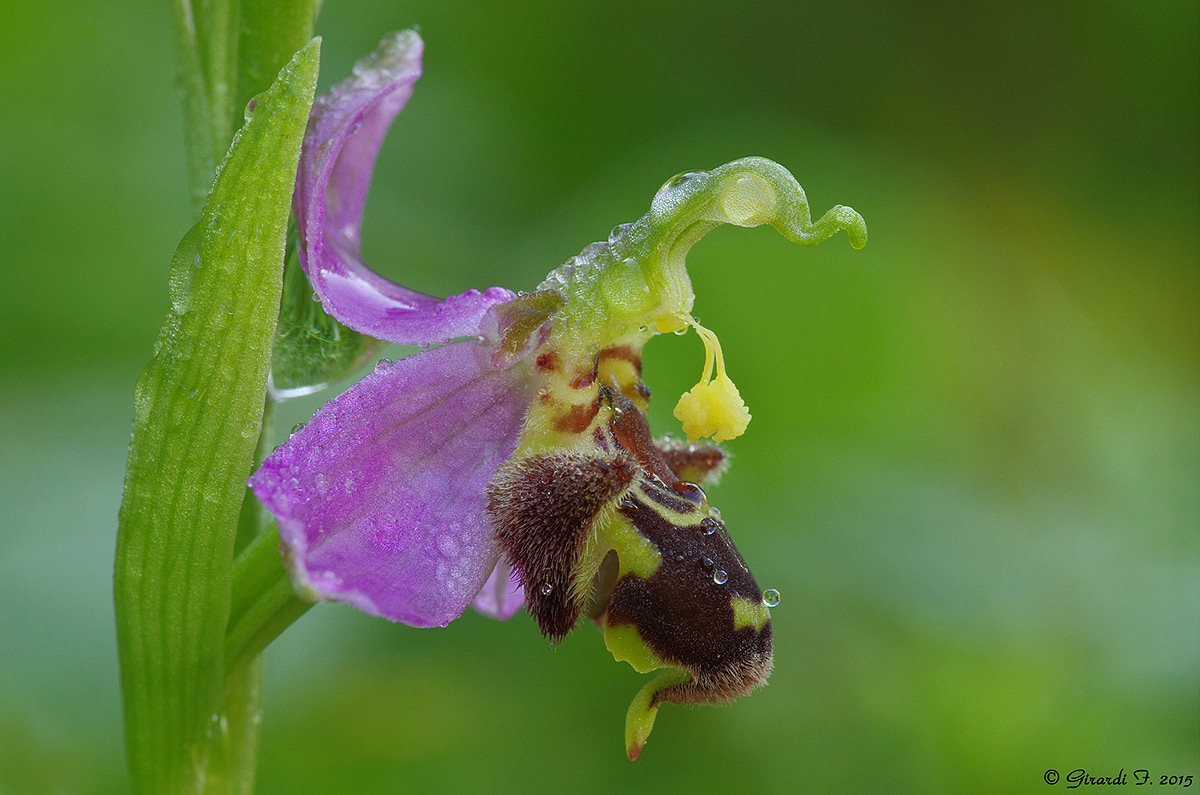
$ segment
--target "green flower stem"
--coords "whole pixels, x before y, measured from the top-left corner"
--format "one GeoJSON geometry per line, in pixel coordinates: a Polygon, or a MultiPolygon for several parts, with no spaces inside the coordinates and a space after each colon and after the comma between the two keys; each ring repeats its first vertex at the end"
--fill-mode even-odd
{"type": "Polygon", "coordinates": [[[252,98],[267,88],[295,53],[312,37],[315,18],[319,4],[318,0],[240,0],[240,35],[237,41],[237,89],[232,107],[232,113],[240,113],[252,98]]]}
{"type": "Polygon", "coordinates": [[[212,724],[208,764],[203,787],[206,793],[228,793],[232,795],[252,795],[256,765],[257,741],[261,710],[262,657],[255,657],[238,669],[230,671],[227,679],[225,696],[212,724]]]}
{"type": "Polygon", "coordinates": [[[311,38],[318,0],[172,0],[179,64],[179,79],[183,101],[184,131],[189,187],[193,209],[198,215],[204,204],[218,164],[222,161],[249,100],[269,87],[284,64],[311,38]]]}
{"type": "Polygon", "coordinates": [[[189,188],[193,209],[198,214],[203,207],[217,166],[231,141],[234,130],[233,95],[236,88],[237,38],[240,29],[236,0],[173,0],[184,122],[184,132],[189,188]]]}
{"type": "Polygon", "coordinates": [[[223,645],[230,614],[234,544],[245,490],[262,427],[268,371],[280,297],[287,221],[302,137],[314,95],[320,45],[315,40],[301,50],[264,95],[224,161],[199,221],[185,236],[172,262],[171,309],[156,346],[154,357],[139,379],[125,492],[120,511],[114,578],[114,597],[125,713],[127,760],[136,793],[245,792],[246,768],[234,768],[245,754],[212,752],[228,726],[239,732],[253,723],[257,708],[249,700],[258,687],[250,665],[243,680],[229,680],[223,645]]]}
{"type": "Polygon", "coordinates": [[[272,525],[271,529],[254,539],[238,558],[234,567],[230,617],[225,639],[225,657],[227,669],[235,671],[261,653],[271,641],[307,611],[314,604],[297,594],[284,567],[279,550],[280,539],[277,527],[272,525]]]}

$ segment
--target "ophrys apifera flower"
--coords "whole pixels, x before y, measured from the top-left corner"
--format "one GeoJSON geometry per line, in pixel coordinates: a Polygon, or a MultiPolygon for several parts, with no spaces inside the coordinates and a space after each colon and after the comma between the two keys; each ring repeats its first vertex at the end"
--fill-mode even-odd
{"type": "Polygon", "coordinates": [[[470,606],[506,618],[525,604],[545,635],[557,642],[586,614],[602,628],[607,648],[641,672],[665,669],[636,696],[627,717],[626,750],[636,759],[663,701],[709,703],[730,700],[762,684],[771,668],[770,603],[750,573],[703,488],[721,473],[727,458],[716,442],[736,438],[751,418],[727,372],[717,336],[692,318],[695,297],[685,265],[687,251],[718,224],[773,225],[790,240],[812,245],[844,229],[856,248],[866,243],[865,225],[856,212],[838,205],[812,224],[804,191],[784,168],[764,158],[746,158],[706,172],[687,172],[668,181],[654,197],[649,212],[571,258],[528,294],[493,288],[437,300],[388,282],[361,263],[359,236],[365,196],[378,147],[420,73],[421,41],[414,32],[392,35],[314,107],[302,156],[296,203],[305,272],[328,312],[352,329],[394,342],[434,347],[395,362],[387,362],[324,407],[269,458],[251,480],[255,492],[276,517],[296,583],[316,598],[349,602],[364,611],[415,626],[444,626],[470,606]],[[707,350],[701,381],[680,400],[675,412],[690,442],[655,441],[645,418],[651,395],[642,378],[642,349],[656,334],[696,329],[707,350]]]}

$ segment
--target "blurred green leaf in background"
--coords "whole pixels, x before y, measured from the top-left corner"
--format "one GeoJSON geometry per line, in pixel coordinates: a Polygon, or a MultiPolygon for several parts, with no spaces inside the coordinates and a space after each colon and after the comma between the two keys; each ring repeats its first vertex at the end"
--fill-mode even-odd
{"type": "MultiPolygon", "coordinates": [[[[769,230],[716,230],[689,257],[700,321],[720,334],[729,366],[755,418],[714,498],[759,582],[783,593],[773,616],[777,662],[770,686],[725,711],[667,707],[649,751],[634,765],[622,754],[622,715],[641,678],[599,651],[598,633],[584,625],[553,652],[523,614],[503,625],[473,614],[436,633],[398,627],[332,604],[314,609],[267,652],[259,782],[260,793],[449,791],[1044,792],[1046,770],[1200,775],[1200,34],[1200,7],[1169,1],[1001,4],[793,2],[605,4],[329,2],[318,17],[324,87],[387,32],[419,23],[427,46],[424,76],[383,151],[367,213],[365,256],[388,277],[437,295],[496,284],[531,289],[551,267],[641,212],[667,176],[752,154],[773,158],[797,174],[815,210],[845,202],[867,217],[871,246],[796,249],[769,230]]],[[[167,263],[191,219],[168,6],[147,0],[74,6],[18,0],[0,7],[0,82],[8,107],[0,132],[0,540],[0,792],[126,792],[110,591],[113,542],[136,383],[168,304],[167,263]]],[[[696,378],[694,341],[665,336],[646,348],[655,428],[672,427],[671,406],[696,378]]],[[[279,427],[302,421],[329,393],[287,403],[279,427]]]]}

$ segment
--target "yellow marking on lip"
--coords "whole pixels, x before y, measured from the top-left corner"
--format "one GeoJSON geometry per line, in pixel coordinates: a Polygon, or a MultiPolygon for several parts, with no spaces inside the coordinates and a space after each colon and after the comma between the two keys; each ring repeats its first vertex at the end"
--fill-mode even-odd
{"type": "Polygon", "coordinates": [[[628,662],[638,673],[646,673],[667,666],[664,661],[651,651],[632,624],[606,624],[604,631],[604,641],[606,646],[616,660],[628,662]]]}
{"type": "Polygon", "coordinates": [[[734,620],[734,631],[749,626],[760,632],[769,621],[769,609],[760,601],[756,601],[746,597],[735,596],[731,598],[734,620]]]}
{"type": "Polygon", "coordinates": [[[599,530],[597,541],[602,549],[614,549],[617,553],[619,564],[618,578],[631,574],[642,579],[650,579],[658,570],[662,561],[662,553],[656,545],[636,530],[630,521],[618,512],[619,511],[606,511],[598,522],[599,530]]]}

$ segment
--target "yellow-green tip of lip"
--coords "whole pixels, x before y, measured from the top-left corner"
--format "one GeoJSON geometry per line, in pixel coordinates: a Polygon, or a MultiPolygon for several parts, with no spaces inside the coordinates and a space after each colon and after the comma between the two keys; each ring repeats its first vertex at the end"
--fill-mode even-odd
{"type": "Polygon", "coordinates": [[[628,758],[633,762],[639,757],[653,727],[659,706],[655,699],[658,693],[667,688],[687,682],[692,678],[688,671],[676,668],[664,672],[642,687],[633,699],[627,712],[625,732],[625,739],[628,758]]]}

